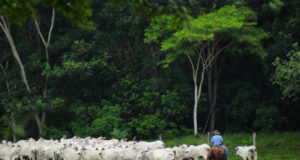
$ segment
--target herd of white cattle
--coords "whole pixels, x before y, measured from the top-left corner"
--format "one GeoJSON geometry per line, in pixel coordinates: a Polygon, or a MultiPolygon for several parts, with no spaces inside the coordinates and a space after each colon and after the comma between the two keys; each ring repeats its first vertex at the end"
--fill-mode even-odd
{"type": "MultiPolygon", "coordinates": [[[[206,159],[210,148],[210,146],[206,144],[196,145],[183,145],[170,148],[165,148],[163,141],[159,140],[150,142],[144,141],[129,141],[113,139],[107,140],[102,137],[96,138],[88,137],[86,138],[75,137],[67,139],[63,138],[59,140],[50,140],[42,139],[36,140],[32,139],[24,140],[20,140],[15,143],[3,140],[0,145],[0,160],[50,160],[48,159],[56,160],[177,160],[190,159],[197,160],[201,157],[206,159]]],[[[237,155],[240,155],[243,159],[256,160],[257,156],[255,146],[248,148],[250,146],[245,146],[243,147],[237,147],[236,150],[237,155]],[[251,153],[255,150],[254,154],[251,153]]]]}

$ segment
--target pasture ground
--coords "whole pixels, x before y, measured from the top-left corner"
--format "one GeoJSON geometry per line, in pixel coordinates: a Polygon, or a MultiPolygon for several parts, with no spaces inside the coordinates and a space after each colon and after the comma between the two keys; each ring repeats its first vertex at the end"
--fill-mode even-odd
{"type": "MultiPolygon", "coordinates": [[[[258,153],[258,160],[300,160],[300,132],[278,132],[274,133],[256,133],[256,146],[258,153]]],[[[252,133],[226,133],[222,135],[225,143],[228,147],[229,151],[229,160],[243,160],[240,156],[235,155],[235,147],[237,146],[252,145],[252,133]]],[[[196,137],[194,136],[186,136],[163,140],[165,143],[166,147],[178,146],[182,144],[195,145],[207,143],[207,135],[200,135],[196,137]]],[[[211,147],[213,145],[209,144],[211,147]]]]}

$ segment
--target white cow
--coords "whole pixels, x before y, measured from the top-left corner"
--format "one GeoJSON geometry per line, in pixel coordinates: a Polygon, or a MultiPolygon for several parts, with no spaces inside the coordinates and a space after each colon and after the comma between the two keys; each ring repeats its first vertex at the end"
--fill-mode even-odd
{"type": "Polygon", "coordinates": [[[122,159],[120,157],[119,151],[121,150],[118,148],[102,148],[100,153],[98,154],[100,154],[100,158],[103,160],[118,160],[122,159]]]}
{"type": "Polygon", "coordinates": [[[141,157],[139,158],[142,160],[175,160],[175,156],[174,155],[175,153],[173,149],[169,148],[166,148],[162,149],[151,149],[143,152],[141,157]]]}
{"type": "Polygon", "coordinates": [[[158,140],[157,141],[149,142],[144,141],[140,141],[136,143],[133,144],[134,147],[139,149],[142,150],[156,149],[160,149],[164,148],[164,143],[162,141],[158,140]]]}
{"type": "Polygon", "coordinates": [[[210,146],[206,144],[203,144],[195,146],[193,145],[189,146],[188,149],[187,148],[189,158],[193,158],[194,160],[198,160],[198,158],[202,158],[206,159],[207,157],[207,155],[210,149],[210,146]]]}
{"type": "Polygon", "coordinates": [[[141,155],[142,150],[136,149],[138,148],[130,147],[126,147],[120,150],[119,151],[120,158],[123,160],[138,160],[141,155]]]}
{"type": "Polygon", "coordinates": [[[18,146],[11,145],[13,146],[6,145],[2,145],[1,143],[0,148],[0,157],[5,160],[9,160],[17,158],[20,152],[20,147],[18,146]]]}
{"type": "Polygon", "coordinates": [[[176,146],[172,148],[175,152],[175,160],[181,160],[189,158],[188,149],[187,145],[184,144],[178,147],[176,146]]]}
{"type": "Polygon", "coordinates": [[[66,147],[62,149],[57,153],[61,158],[63,158],[65,160],[81,160],[81,156],[80,154],[81,152],[77,149],[79,148],[66,147]]]}
{"type": "Polygon", "coordinates": [[[99,160],[100,158],[100,151],[101,149],[95,147],[87,146],[83,148],[82,148],[81,152],[79,154],[81,155],[81,159],[84,160],[99,160]]]}
{"type": "Polygon", "coordinates": [[[252,145],[253,146],[239,146],[235,148],[236,152],[236,155],[238,155],[242,157],[243,159],[244,160],[257,160],[257,152],[256,147],[252,145]]]}
{"type": "Polygon", "coordinates": [[[48,160],[46,159],[52,159],[54,160],[55,158],[55,150],[56,146],[54,145],[48,144],[50,145],[42,145],[41,148],[44,152],[43,151],[42,159],[48,160]]]}

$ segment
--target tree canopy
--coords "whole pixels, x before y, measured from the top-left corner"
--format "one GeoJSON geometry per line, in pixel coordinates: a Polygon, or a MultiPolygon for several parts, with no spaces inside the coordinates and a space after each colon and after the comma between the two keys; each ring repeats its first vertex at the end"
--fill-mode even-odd
{"type": "Polygon", "coordinates": [[[284,96],[285,97],[291,98],[295,100],[298,99],[299,95],[300,87],[300,78],[299,80],[300,74],[300,53],[299,48],[297,43],[295,44],[294,45],[294,49],[290,51],[287,55],[288,59],[286,60],[281,60],[278,56],[273,63],[273,64],[276,68],[272,78],[273,84],[279,85],[281,89],[284,96]]]}
{"type": "Polygon", "coordinates": [[[37,11],[38,7],[43,5],[46,6],[51,7],[63,13],[63,15],[80,27],[89,29],[93,28],[93,24],[90,18],[92,15],[91,5],[91,1],[89,0],[75,0],[77,1],[69,0],[30,0],[26,1],[20,0],[5,0],[1,2],[0,13],[0,15],[3,16],[7,17],[11,23],[17,24],[21,24],[27,21],[27,20],[36,16],[38,16],[37,11]]]}

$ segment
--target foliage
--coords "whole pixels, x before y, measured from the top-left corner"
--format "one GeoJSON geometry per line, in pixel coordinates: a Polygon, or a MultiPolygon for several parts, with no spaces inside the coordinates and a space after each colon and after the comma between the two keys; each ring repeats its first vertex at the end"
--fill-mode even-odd
{"type": "Polygon", "coordinates": [[[179,17],[184,20],[185,19],[189,18],[190,8],[186,7],[186,3],[190,3],[190,4],[194,3],[192,1],[188,1],[186,2],[178,0],[176,1],[172,0],[160,1],[136,0],[132,1],[128,0],[111,0],[115,5],[120,6],[118,5],[130,4],[132,5],[132,9],[135,13],[144,15],[148,17],[154,17],[158,15],[171,13],[179,17]]]}
{"type": "Polygon", "coordinates": [[[14,23],[19,24],[19,25],[27,21],[27,19],[37,16],[37,12],[36,7],[39,5],[44,5],[55,8],[57,10],[62,12],[66,18],[70,19],[72,21],[77,25],[80,27],[88,29],[93,29],[93,24],[91,20],[90,22],[90,18],[92,15],[92,11],[90,8],[90,0],[79,0],[75,1],[69,0],[30,0],[26,1],[18,0],[6,0],[2,2],[1,1],[0,15],[8,17],[10,22],[14,23]]]}
{"type": "MultiPolygon", "coordinates": [[[[125,128],[121,128],[122,120],[121,116],[120,118],[121,111],[121,107],[117,105],[113,106],[112,106],[108,104],[104,104],[103,108],[101,109],[99,114],[96,119],[94,119],[92,123],[92,127],[96,130],[93,132],[99,135],[102,135],[110,137],[115,134],[117,133],[116,129],[127,129],[125,128]]],[[[124,134],[122,135],[116,135],[119,136],[115,138],[121,138],[121,137],[126,135],[126,130],[121,130],[120,133],[124,134]]]]}
{"type": "Polygon", "coordinates": [[[133,138],[135,136],[142,138],[150,137],[152,138],[156,137],[160,134],[167,136],[171,135],[171,133],[166,133],[164,132],[173,130],[172,134],[180,134],[179,130],[182,126],[182,122],[185,118],[184,113],[186,108],[180,103],[180,99],[178,93],[174,91],[166,91],[162,88],[158,88],[158,86],[163,86],[164,82],[159,79],[155,79],[145,80],[142,81],[134,79],[129,75],[124,78],[120,79],[119,83],[113,86],[114,93],[112,97],[112,102],[121,106],[122,106],[122,116],[125,122],[127,122],[126,128],[129,128],[132,135],[128,136],[133,138]]]}
{"type": "Polygon", "coordinates": [[[299,80],[300,74],[300,52],[297,43],[294,45],[294,49],[290,51],[287,55],[288,60],[281,60],[278,56],[273,63],[273,64],[276,68],[276,69],[273,75],[272,80],[273,84],[277,85],[281,88],[283,96],[284,97],[290,98],[294,100],[298,99],[299,95],[300,87],[300,78],[299,80]]]}
{"type": "MultiPolygon", "coordinates": [[[[34,123],[33,113],[48,112],[42,135],[46,138],[59,138],[63,136],[102,136],[119,138],[156,139],[161,134],[163,139],[192,133],[191,109],[193,98],[193,81],[190,70],[190,63],[186,59],[186,54],[194,58],[199,48],[203,47],[206,54],[209,48],[204,46],[217,41],[217,49],[232,44],[226,49],[222,50],[222,55],[218,59],[222,67],[219,77],[216,112],[216,128],[223,132],[234,131],[244,132],[257,131],[299,130],[299,93],[298,89],[299,69],[299,48],[292,46],[300,41],[300,32],[298,28],[300,24],[299,12],[300,4],[298,0],[283,1],[279,0],[266,1],[256,0],[227,1],[223,0],[212,1],[200,0],[140,1],[112,0],[122,5],[114,6],[111,0],[82,0],[78,1],[62,0],[47,1],[35,0],[5,0],[0,2],[0,15],[5,17],[10,23],[10,29],[24,65],[29,83],[32,91],[30,95],[26,92],[19,70],[3,32],[0,32],[1,49],[0,66],[0,137],[12,140],[14,132],[18,139],[31,137],[39,139],[38,128],[34,123]],[[57,12],[49,49],[49,64],[45,62],[44,48],[30,20],[35,16],[39,21],[42,33],[48,30],[51,7],[57,12]],[[47,97],[43,96],[45,78],[47,74],[47,97]],[[17,128],[13,129],[11,114],[14,115],[17,128]],[[158,64],[163,64],[169,67],[164,69],[158,64]],[[88,32],[82,29],[95,29],[88,32]]],[[[249,135],[244,134],[225,137],[230,144],[250,144],[249,135]],[[240,142],[232,143],[239,138],[240,142]]],[[[275,157],[270,155],[277,149],[266,151],[266,147],[279,146],[275,139],[271,139],[259,149],[265,155],[259,154],[262,158],[275,157]]],[[[201,107],[198,111],[199,128],[205,124],[209,111],[208,107],[201,107]]],[[[207,82],[205,78],[203,85],[203,93],[200,102],[200,106],[207,106],[207,82]]],[[[188,143],[205,142],[206,138],[200,136],[201,140],[188,138],[184,140],[188,143]]],[[[276,156],[282,159],[294,159],[283,154],[276,156]]],[[[233,155],[233,147],[229,150],[233,155]]]]}
{"type": "Polygon", "coordinates": [[[70,123],[71,130],[74,135],[84,137],[91,135],[89,136],[94,136],[94,135],[90,133],[96,133],[92,131],[95,129],[93,127],[92,129],[91,122],[96,118],[99,111],[97,106],[86,106],[88,105],[83,103],[79,101],[75,103],[70,107],[70,111],[73,115],[73,118],[70,123]]]}
{"type": "MultiPolygon", "coordinates": [[[[162,63],[168,64],[176,59],[176,57],[180,54],[194,55],[196,48],[194,48],[213,40],[217,37],[215,36],[225,33],[232,33],[232,36],[236,37],[239,42],[247,42],[261,49],[259,42],[262,38],[266,37],[266,33],[259,29],[254,27],[256,23],[253,20],[255,16],[254,12],[246,8],[238,8],[234,6],[225,6],[215,11],[207,14],[201,15],[196,18],[190,20],[188,26],[180,28],[174,28],[174,24],[177,19],[171,15],[163,15],[157,18],[153,18],[150,24],[150,26],[145,32],[146,39],[145,42],[148,42],[152,40],[157,40],[159,36],[163,36],[166,31],[171,32],[171,36],[166,37],[161,43],[161,51],[167,51],[172,50],[166,55],[166,59],[162,63]]],[[[259,52],[263,52],[262,50],[259,52]]]]}
{"type": "Polygon", "coordinates": [[[258,98],[260,93],[259,91],[248,83],[236,82],[232,82],[231,84],[227,86],[226,91],[227,91],[226,96],[230,97],[231,103],[226,106],[225,111],[229,116],[233,120],[230,120],[230,126],[228,126],[228,130],[235,131],[237,131],[241,129],[244,130],[250,129],[249,126],[251,126],[253,122],[256,118],[256,107],[254,106],[257,106],[259,102],[258,98]]]}
{"type": "Polygon", "coordinates": [[[49,139],[59,139],[65,136],[66,137],[71,137],[70,133],[68,131],[62,130],[59,129],[54,126],[48,126],[44,125],[42,131],[43,131],[41,135],[41,137],[43,137],[49,139]]]}
{"type": "Polygon", "coordinates": [[[269,131],[278,129],[281,124],[285,121],[285,118],[280,116],[278,108],[277,108],[273,105],[269,106],[265,106],[265,104],[261,104],[256,111],[257,118],[256,119],[254,123],[254,126],[260,128],[260,130],[265,131],[269,131]]]}
{"type": "Polygon", "coordinates": [[[158,114],[154,114],[152,115],[144,115],[136,118],[132,118],[129,125],[132,127],[135,127],[136,136],[140,137],[141,138],[145,138],[151,136],[149,137],[154,138],[156,134],[157,138],[159,134],[163,133],[163,130],[166,126],[166,122],[158,117],[160,115],[158,114]]]}
{"type": "Polygon", "coordinates": [[[126,131],[120,131],[119,129],[113,128],[115,129],[111,132],[110,133],[111,137],[113,137],[120,140],[125,139],[126,139],[126,138],[128,134],[126,131]]]}
{"type": "Polygon", "coordinates": [[[27,116],[23,116],[22,118],[22,115],[9,112],[9,113],[1,117],[0,120],[1,125],[0,132],[3,132],[1,133],[0,133],[3,137],[3,138],[7,139],[11,139],[14,135],[18,138],[22,138],[27,136],[27,133],[25,128],[29,121],[29,117],[27,116]],[[11,120],[13,115],[16,123],[14,127],[12,120],[11,120]]]}

